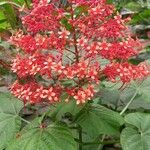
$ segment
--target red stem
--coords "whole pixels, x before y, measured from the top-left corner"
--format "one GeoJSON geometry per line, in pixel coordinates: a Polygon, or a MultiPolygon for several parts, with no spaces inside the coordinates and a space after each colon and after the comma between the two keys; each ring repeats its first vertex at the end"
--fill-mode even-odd
{"type": "Polygon", "coordinates": [[[1,64],[4,68],[9,69],[10,69],[10,65],[6,63],[2,60],[0,60],[0,66],[1,64]]]}
{"type": "MultiPolygon", "coordinates": [[[[77,46],[76,33],[74,26],[73,28],[73,42],[75,50],[76,61],[78,64],[79,60],[79,54],[77,46]]],[[[72,5],[71,6],[71,19],[74,20],[73,14],[74,16],[72,5]]]]}

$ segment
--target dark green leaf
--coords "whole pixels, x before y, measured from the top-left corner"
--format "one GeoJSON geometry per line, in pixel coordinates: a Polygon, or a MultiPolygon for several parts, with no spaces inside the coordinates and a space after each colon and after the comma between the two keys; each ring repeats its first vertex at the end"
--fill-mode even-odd
{"type": "MultiPolygon", "coordinates": [[[[150,96],[149,92],[150,88],[149,89],[150,81],[150,77],[146,77],[148,78],[146,79],[142,82],[137,84],[134,84],[134,86],[131,85],[128,90],[130,90],[132,94],[133,92],[132,91],[139,90],[138,91],[138,95],[135,100],[140,99],[142,101],[150,102],[150,96]]],[[[127,91],[126,94],[126,95],[129,94],[127,91]]]]}
{"type": "Polygon", "coordinates": [[[14,5],[20,8],[22,7],[18,4],[14,2],[10,1],[2,1],[1,3],[0,1],[0,6],[2,6],[6,4],[9,4],[14,5]]]}
{"type": "Polygon", "coordinates": [[[149,143],[150,135],[150,114],[138,113],[130,113],[132,114],[128,114],[125,118],[126,124],[127,122],[130,126],[125,128],[122,132],[121,135],[121,143],[123,150],[149,150],[150,148],[150,141],[149,143]]]}
{"type": "Polygon", "coordinates": [[[83,131],[87,133],[89,135],[93,137],[95,137],[99,135],[100,134],[118,134],[120,126],[124,123],[123,119],[118,113],[104,107],[99,105],[93,105],[95,106],[90,106],[83,109],[79,116],[76,118],[75,122],[79,124],[83,129],[83,131]]]}
{"type": "Polygon", "coordinates": [[[76,142],[75,142],[73,137],[69,129],[63,126],[53,124],[45,128],[34,127],[21,133],[20,137],[15,140],[8,146],[7,150],[77,150],[76,142]]]}
{"type": "Polygon", "coordinates": [[[15,138],[16,134],[19,130],[21,125],[21,120],[19,116],[18,115],[19,111],[22,109],[23,105],[19,100],[14,98],[14,97],[7,93],[0,93],[0,149],[4,149],[9,143],[11,140],[15,138]]]}
{"type": "Polygon", "coordinates": [[[17,25],[17,21],[16,14],[14,9],[11,5],[7,4],[3,5],[3,7],[4,11],[3,11],[5,15],[7,20],[13,29],[15,29],[15,28],[17,25]]]}
{"type": "Polygon", "coordinates": [[[4,29],[10,26],[9,25],[9,23],[8,25],[7,20],[5,16],[3,11],[1,9],[0,12],[0,28],[4,29]]]}
{"type": "Polygon", "coordinates": [[[134,94],[137,89],[138,91],[138,92],[136,96],[133,101],[128,108],[129,109],[141,109],[139,108],[146,109],[150,109],[150,101],[149,91],[150,79],[148,76],[148,78],[143,81],[144,82],[140,81],[139,83],[137,82],[133,82],[127,87],[122,91],[118,90],[119,88],[118,86],[112,85],[112,86],[110,89],[106,82],[105,85],[106,87],[101,88],[99,93],[98,94],[98,95],[101,99],[102,104],[104,104],[108,106],[112,106],[112,108],[116,108],[116,106],[119,110],[123,108],[130,100],[134,94]]]}
{"type": "Polygon", "coordinates": [[[148,9],[144,9],[144,10],[138,13],[134,16],[133,17],[131,21],[131,24],[144,24],[149,25],[150,19],[150,10],[148,9]]]}
{"type": "Polygon", "coordinates": [[[141,5],[139,3],[135,2],[130,2],[126,4],[125,7],[125,8],[129,8],[128,9],[136,12],[140,10],[141,9],[141,5]]]}
{"type": "Polygon", "coordinates": [[[70,31],[71,29],[72,31],[72,27],[71,24],[69,24],[67,19],[65,18],[64,17],[61,21],[62,25],[64,25],[65,28],[70,31]]]}
{"type": "Polygon", "coordinates": [[[81,13],[87,14],[88,12],[88,7],[83,5],[81,6],[76,7],[75,11],[75,15],[78,17],[79,16],[83,14],[81,13]]]}

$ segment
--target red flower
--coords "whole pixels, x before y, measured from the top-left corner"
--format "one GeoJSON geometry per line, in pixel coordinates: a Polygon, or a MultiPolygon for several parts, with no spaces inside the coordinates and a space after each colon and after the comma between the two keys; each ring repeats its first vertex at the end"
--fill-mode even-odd
{"type": "Polygon", "coordinates": [[[64,9],[56,6],[59,1],[53,0],[49,3],[45,0],[33,0],[33,8],[26,13],[22,18],[22,22],[27,32],[20,31],[11,37],[11,43],[17,46],[18,54],[12,64],[12,71],[17,74],[18,80],[12,85],[11,90],[14,95],[19,98],[24,100],[24,102],[35,103],[46,101],[50,103],[59,102],[61,97],[65,93],[68,97],[66,101],[71,100],[71,97],[75,99],[77,104],[81,104],[93,98],[95,91],[96,84],[99,84],[102,76],[114,82],[119,82],[128,83],[132,80],[141,79],[148,75],[149,75],[149,67],[145,64],[133,65],[128,62],[130,58],[140,53],[141,45],[137,39],[132,39],[130,33],[125,25],[126,20],[122,20],[121,16],[115,14],[115,9],[112,5],[106,4],[106,0],[69,0],[69,4],[73,6],[64,9]],[[80,6],[84,9],[80,12],[77,11],[80,6]],[[69,84],[64,84],[64,81],[69,81],[69,84]],[[103,65],[103,59],[107,60],[103,65]],[[33,79],[28,80],[31,76],[33,79]],[[20,80],[24,80],[23,84],[20,80]]]}
{"type": "Polygon", "coordinates": [[[137,66],[127,63],[120,64],[118,63],[115,63],[108,65],[104,70],[105,75],[112,81],[115,82],[119,79],[116,79],[119,77],[120,80],[125,83],[128,82],[130,82],[132,80],[144,78],[146,76],[150,74],[150,72],[148,68],[149,67],[144,64],[141,64],[137,66]]]}
{"type": "Polygon", "coordinates": [[[92,100],[90,99],[94,96],[95,90],[94,92],[94,87],[90,85],[90,86],[85,89],[80,88],[82,89],[77,89],[79,90],[75,93],[77,94],[74,94],[74,98],[77,100],[77,104],[84,103],[88,100],[92,100]]]}

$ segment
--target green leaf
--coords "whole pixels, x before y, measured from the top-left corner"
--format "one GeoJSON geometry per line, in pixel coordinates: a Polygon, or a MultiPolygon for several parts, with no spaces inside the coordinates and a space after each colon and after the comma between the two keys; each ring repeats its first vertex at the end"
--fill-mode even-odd
{"type": "Polygon", "coordinates": [[[150,84],[150,77],[147,78],[147,79],[143,81],[144,82],[140,85],[139,94],[141,95],[140,99],[143,100],[150,102],[150,95],[149,90],[150,92],[150,86],[149,88],[150,84]]]}
{"type": "Polygon", "coordinates": [[[55,116],[58,120],[62,120],[62,117],[63,119],[66,115],[70,115],[68,117],[70,116],[71,117],[75,116],[82,108],[82,106],[79,106],[77,105],[75,100],[73,99],[68,102],[63,101],[59,104],[55,106],[57,107],[54,107],[52,111],[51,111],[49,115],[51,116],[55,116]]]}
{"type": "Polygon", "coordinates": [[[150,141],[149,143],[150,135],[150,114],[140,113],[130,113],[132,114],[128,114],[125,118],[126,123],[127,123],[130,125],[124,129],[123,130],[121,134],[121,143],[123,150],[150,150],[150,141]]]}
{"type": "Polygon", "coordinates": [[[72,29],[72,25],[69,23],[67,18],[63,18],[61,19],[61,23],[67,30],[71,31],[72,29]]]}
{"type": "Polygon", "coordinates": [[[120,94],[118,90],[115,90],[111,89],[113,90],[106,88],[108,89],[101,89],[100,92],[101,103],[104,104],[108,105],[117,106],[120,98],[120,94]]]}
{"type": "Polygon", "coordinates": [[[20,137],[15,140],[8,146],[7,150],[77,150],[77,146],[72,135],[70,131],[67,127],[53,124],[45,128],[35,127],[34,127],[29,130],[27,130],[20,134],[20,137]]]}
{"type": "MultiPolygon", "coordinates": [[[[5,0],[6,1],[0,0],[1,1],[0,4],[1,9],[0,12],[1,13],[5,15],[5,19],[8,21],[4,23],[6,24],[4,27],[1,28],[5,28],[4,29],[8,26],[7,23],[10,24],[13,29],[16,29],[17,25],[18,27],[19,21],[18,19],[17,21],[17,15],[18,17],[16,7],[19,8],[21,8],[23,3],[24,3],[24,1],[20,2],[22,1],[18,2],[18,0],[11,0],[13,1],[5,0]]],[[[1,23],[0,25],[2,26],[1,23]]]]}
{"type": "Polygon", "coordinates": [[[23,105],[19,100],[14,98],[14,97],[7,93],[0,93],[0,149],[4,149],[9,143],[16,135],[16,134],[20,129],[21,124],[21,120],[19,116],[18,115],[19,111],[22,109],[23,105]]]}
{"type": "Polygon", "coordinates": [[[81,15],[83,14],[81,13],[87,14],[88,12],[88,6],[81,5],[81,6],[76,7],[74,11],[77,18],[78,17],[81,15]]]}
{"type": "Polygon", "coordinates": [[[75,121],[77,123],[83,128],[83,132],[85,132],[92,137],[95,137],[99,135],[100,134],[108,134],[112,135],[115,134],[119,134],[119,129],[120,127],[124,122],[123,118],[116,112],[113,111],[102,106],[98,105],[93,105],[95,106],[89,106],[82,110],[78,116],[75,121]]]}
{"type": "Polygon", "coordinates": [[[150,109],[150,97],[149,93],[150,77],[149,77],[143,81],[135,82],[135,81],[130,84],[130,86],[129,86],[122,91],[118,90],[121,87],[115,86],[114,86],[110,88],[107,85],[107,83],[105,83],[106,87],[100,89],[100,93],[99,93],[101,100],[102,104],[104,104],[108,106],[117,107],[119,111],[120,110],[128,103],[133,96],[136,91],[138,91],[137,95],[136,96],[133,101],[128,108],[129,109],[148,109],[146,110],[150,109]]]}
{"type": "Polygon", "coordinates": [[[0,75],[4,75],[2,76],[7,75],[9,74],[9,70],[5,68],[0,66],[0,75]]]}
{"type": "Polygon", "coordinates": [[[113,2],[113,0],[107,0],[105,1],[109,4],[112,4],[113,2]]]}
{"type": "Polygon", "coordinates": [[[146,79],[142,82],[141,83],[137,83],[131,84],[131,86],[125,90],[122,94],[121,98],[124,102],[124,99],[128,99],[126,98],[131,99],[128,97],[132,96],[135,91],[138,90],[138,95],[135,99],[134,101],[138,101],[139,100],[145,102],[150,102],[150,93],[149,95],[150,87],[149,89],[150,81],[150,77],[146,77],[148,78],[146,79]]]}
{"type": "Polygon", "coordinates": [[[6,29],[5,28],[9,27],[9,23],[8,25],[7,20],[2,10],[0,10],[0,28],[6,29]]]}
{"type": "Polygon", "coordinates": [[[13,114],[17,115],[19,112],[23,107],[23,102],[22,102],[10,94],[8,93],[0,93],[0,112],[6,113],[13,114]]]}
{"type": "Polygon", "coordinates": [[[135,2],[130,2],[126,4],[125,7],[125,8],[129,8],[127,9],[134,11],[139,11],[141,9],[141,5],[139,3],[135,2]]]}
{"type": "Polygon", "coordinates": [[[136,65],[147,60],[150,60],[150,54],[149,47],[146,49],[147,51],[141,53],[137,56],[136,57],[129,60],[130,62],[131,63],[136,65]]]}
{"type": "Polygon", "coordinates": [[[150,19],[150,10],[148,9],[144,9],[144,10],[138,13],[134,16],[133,17],[131,21],[131,24],[144,24],[149,25],[150,19]]]}
{"type": "Polygon", "coordinates": [[[16,13],[14,9],[11,5],[7,4],[3,5],[3,7],[4,10],[3,11],[9,24],[10,24],[13,29],[15,29],[15,26],[16,28],[18,21],[17,23],[17,18],[16,13]]]}
{"type": "Polygon", "coordinates": [[[20,8],[21,8],[21,5],[18,4],[14,2],[8,1],[2,1],[1,3],[0,1],[0,6],[2,6],[6,4],[9,4],[14,5],[20,8]]]}
{"type": "Polygon", "coordinates": [[[6,19],[1,19],[0,22],[1,25],[3,23],[6,22],[6,19]]]}

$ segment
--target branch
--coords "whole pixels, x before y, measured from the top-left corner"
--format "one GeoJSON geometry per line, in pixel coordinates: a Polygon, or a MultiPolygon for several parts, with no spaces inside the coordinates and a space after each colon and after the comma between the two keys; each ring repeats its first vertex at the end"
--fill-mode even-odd
{"type": "Polygon", "coordinates": [[[79,135],[79,150],[82,150],[82,127],[80,125],[78,129],[79,135]]]}
{"type": "Polygon", "coordinates": [[[74,52],[69,49],[65,48],[67,51],[72,53],[75,54],[75,52],[74,52]]]}
{"type": "MultiPolygon", "coordinates": [[[[76,61],[78,64],[79,60],[79,54],[77,44],[76,31],[73,25],[73,43],[75,50],[76,61]]],[[[73,18],[74,14],[74,13],[72,5],[71,6],[71,19],[74,20],[74,16],[73,18]]]]}
{"type": "Polygon", "coordinates": [[[101,144],[105,145],[109,144],[120,143],[120,141],[119,140],[115,141],[114,140],[112,141],[105,141],[91,142],[80,142],[80,140],[75,138],[74,140],[79,143],[83,145],[97,145],[101,144]]]}
{"type": "Polygon", "coordinates": [[[128,108],[135,98],[138,93],[138,90],[136,90],[134,94],[130,100],[124,108],[120,113],[120,115],[123,115],[128,108]]]}

